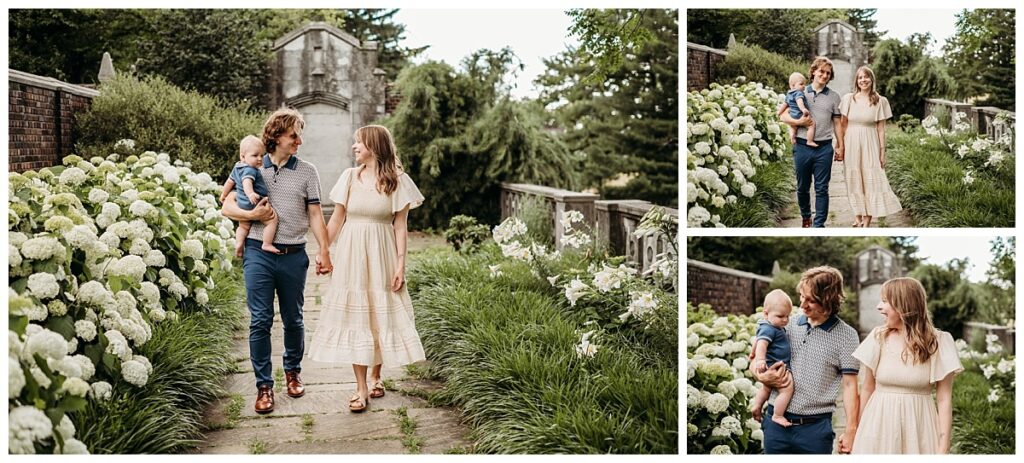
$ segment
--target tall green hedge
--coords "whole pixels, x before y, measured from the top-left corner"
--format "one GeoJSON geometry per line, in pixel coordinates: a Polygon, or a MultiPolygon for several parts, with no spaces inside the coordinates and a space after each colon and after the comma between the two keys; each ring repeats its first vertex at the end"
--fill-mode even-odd
{"type": "Polygon", "coordinates": [[[121,76],[102,85],[100,94],[93,101],[90,110],[78,119],[77,129],[80,136],[76,147],[77,153],[87,159],[92,156],[106,156],[120,139],[133,139],[137,149],[145,150],[166,151],[174,158],[192,163],[193,170],[207,172],[216,180],[223,181],[238,158],[238,143],[247,134],[259,134],[266,114],[247,110],[243,105],[229,105],[215,98],[180,89],[160,77],[137,78],[130,76],[121,76]]]}
{"type": "Polygon", "coordinates": [[[779,54],[767,51],[755,45],[749,46],[737,43],[729,49],[728,54],[723,62],[718,65],[716,79],[718,83],[726,84],[734,82],[737,77],[744,76],[747,81],[761,82],[779,93],[786,93],[789,88],[788,84],[789,76],[794,72],[801,72],[809,82],[809,63],[802,63],[779,54]]]}

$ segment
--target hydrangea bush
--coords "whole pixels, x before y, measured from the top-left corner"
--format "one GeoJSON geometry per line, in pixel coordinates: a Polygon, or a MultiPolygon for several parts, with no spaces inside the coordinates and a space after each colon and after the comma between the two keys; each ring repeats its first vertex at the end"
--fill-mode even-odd
{"type": "Polygon", "coordinates": [[[759,167],[767,163],[781,161],[785,155],[788,135],[786,126],[779,122],[774,114],[783,97],[759,83],[733,84],[726,87],[716,83],[709,89],[687,93],[687,222],[689,227],[722,226],[720,215],[725,205],[737,202],[739,196],[750,198],[756,193],[757,187],[750,179],[756,174],[759,167]]]}
{"type": "Polygon", "coordinates": [[[1015,123],[1010,120],[1005,112],[1000,113],[992,122],[993,126],[1004,127],[1003,134],[996,139],[973,132],[965,112],[954,113],[948,129],[935,115],[930,115],[922,121],[921,126],[926,134],[939,140],[952,156],[963,164],[965,168],[963,183],[970,186],[979,172],[1001,180],[1012,182],[1014,177],[1015,161],[1014,139],[1015,123]]]}
{"type": "MultiPolygon", "coordinates": [[[[575,348],[580,359],[593,357],[600,347],[597,343],[602,331],[608,329],[623,329],[640,331],[666,331],[666,326],[672,326],[673,336],[678,318],[678,310],[672,310],[677,300],[673,290],[678,269],[678,260],[674,252],[659,254],[659,260],[645,276],[638,275],[637,270],[625,264],[623,257],[603,258],[592,235],[593,228],[584,223],[584,216],[576,210],[566,213],[562,223],[565,233],[561,241],[563,250],[551,250],[529,238],[526,223],[515,217],[508,218],[492,230],[492,236],[507,261],[488,266],[492,278],[501,277],[503,267],[526,264],[534,275],[545,279],[562,293],[571,307],[579,307],[589,312],[589,320],[598,327],[581,334],[580,342],[575,348]]],[[[661,231],[675,238],[678,226],[661,208],[653,208],[642,220],[635,233],[642,236],[661,231]]]]}
{"type": "Polygon", "coordinates": [[[970,348],[963,339],[956,340],[957,347],[959,356],[964,363],[965,369],[973,369],[981,372],[989,383],[989,394],[986,399],[992,403],[1003,401],[1013,401],[1015,388],[1015,357],[1005,352],[996,335],[988,334],[985,339],[986,345],[986,352],[978,352],[970,348]]]}
{"type": "Polygon", "coordinates": [[[762,452],[763,433],[760,423],[752,418],[750,410],[751,402],[760,384],[756,383],[749,371],[748,356],[751,350],[751,341],[756,333],[757,322],[763,315],[760,311],[748,316],[731,315],[717,316],[706,303],[695,308],[687,302],[687,318],[688,322],[686,346],[687,358],[687,432],[688,454],[748,454],[762,452]]]}
{"type": "Polygon", "coordinates": [[[65,413],[83,409],[88,400],[109,400],[114,384],[122,380],[134,386],[144,386],[154,371],[148,359],[135,351],[151,338],[153,323],[173,323],[179,310],[202,309],[209,301],[209,291],[214,290],[213,272],[230,270],[232,223],[220,215],[214,194],[220,189],[207,173],[194,173],[187,164],[172,161],[166,153],[145,152],[137,155],[131,142],[117,144],[118,153],[86,160],[74,155],[63,158],[63,165],[22,174],[9,173],[9,204],[9,440],[11,453],[86,452],[86,446],[73,438],[75,430],[65,413]]]}

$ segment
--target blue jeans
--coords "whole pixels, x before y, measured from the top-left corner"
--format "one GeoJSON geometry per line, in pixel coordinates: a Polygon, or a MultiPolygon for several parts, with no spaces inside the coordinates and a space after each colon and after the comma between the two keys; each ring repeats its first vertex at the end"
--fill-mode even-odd
{"type": "MultiPolygon", "coordinates": [[[[831,454],[835,437],[832,427],[831,414],[819,415],[812,415],[821,418],[811,423],[795,425],[786,428],[770,420],[774,410],[773,406],[769,405],[761,422],[764,435],[764,446],[765,454],[831,454]]],[[[792,414],[787,412],[783,414],[788,419],[805,418],[809,416],[792,414]]]]}
{"type": "Polygon", "coordinates": [[[829,199],[829,185],[834,154],[833,148],[830,140],[817,141],[819,147],[813,147],[806,145],[806,139],[798,138],[793,148],[795,169],[797,181],[797,198],[802,218],[807,218],[811,216],[809,186],[813,178],[815,194],[815,212],[812,226],[818,228],[824,227],[828,215],[829,199]]]}
{"type": "Polygon", "coordinates": [[[277,293],[281,317],[284,327],[284,345],[283,366],[285,371],[300,371],[304,349],[304,331],[303,316],[304,288],[309,259],[305,251],[282,255],[277,255],[261,250],[262,242],[246,238],[244,254],[243,269],[248,305],[251,317],[249,338],[250,356],[258,387],[265,385],[273,386],[271,354],[271,329],[274,317],[274,297],[277,293]]]}

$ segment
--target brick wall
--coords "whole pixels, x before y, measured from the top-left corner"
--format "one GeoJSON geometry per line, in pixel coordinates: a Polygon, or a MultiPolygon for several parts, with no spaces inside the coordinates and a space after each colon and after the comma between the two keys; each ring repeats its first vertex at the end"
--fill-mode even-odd
{"type": "Polygon", "coordinates": [[[59,164],[61,158],[72,153],[76,141],[75,122],[76,116],[88,109],[94,96],[99,93],[95,90],[66,83],[50,78],[9,70],[9,171],[20,172],[39,169],[59,164]]]}
{"type": "Polygon", "coordinates": [[[696,44],[687,43],[687,91],[701,90],[709,87],[710,83],[715,80],[715,69],[725,58],[728,52],[696,44]]]}
{"type": "Polygon", "coordinates": [[[398,93],[397,88],[394,82],[390,82],[386,84],[385,97],[385,114],[389,115],[393,114],[402,99],[402,95],[398,93]]]}
{"type": "Polygon", "coordinates": [[[687,265],[687,286],[686,295],[687,301],[696,305],[701,303],[710,304],[715,311],[720,314],[752,314],[756,308],[762,304],[764,297],[767,293],[771,278],[705,263],[688,258],[687,265]]]}

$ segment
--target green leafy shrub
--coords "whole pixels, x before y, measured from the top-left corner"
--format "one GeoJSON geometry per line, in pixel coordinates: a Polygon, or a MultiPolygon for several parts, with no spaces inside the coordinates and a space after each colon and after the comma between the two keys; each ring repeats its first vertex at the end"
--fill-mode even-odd
{"type": "Polygon", "coordinates": [[[103,84],[102,91],[93,101],[90,110],[79,117],[77,130],[81,133],[76,149],[82,157],[105,156],[114,151],[115,144],[122,139],[133,139],[138,150],[165,151],[175,158],[191,163],[193,169],[208,173],[219,182],[225,180],[238,159],[238,144],[247,133],[259,136],[266,114],[248,111],[244,104],[228,105],[214,98],[177,88],[160,77],[148,77],[141,80],[131,76],[119,76],[114,80],[103,84]]]}
{"type": "Polygon", "coordinates": [[[911,133],[917,131],[921,126],[921,121],[917,118],[909,114],[901,114],[897,122],[897,126],[905,133],[911,133]]]}
{"type": "Polygon", "coordinates": [[[789,76],[794,72],[800,72],[810,84],[809,63],[805,64],[782,55],[767,51],[756,45],[745,45],[737,43],[728,50],[728,54],[716,69],[716,81],[724,85],[734,82],[739,77],[745,77],[746,81],[762,82],[767,87],[778,93],[785,93],[789,91],[789,76]]]}
{"type": "Polygon", "coordinates": [[[553,229],[554,221],[554,212],[551,206],[544,197],[533,195],[527,195],[523,198],[519,208],[518,208],[515,215],[527,225],[529,239],[544,245],[550,246],[554,244],[554,233],[553,229]]]}
{"type": "Polygon", "coordinates": [[[475,252],[480,246],[485,241],[489,238],[489,230],[486,224],[478,224],[476,218],[464,215],[458,215],[451,218],[449,222],[449,228],[445,230],[444,235],[447,242],[452,245],[455,250],[461,252],[475,252]]]}

